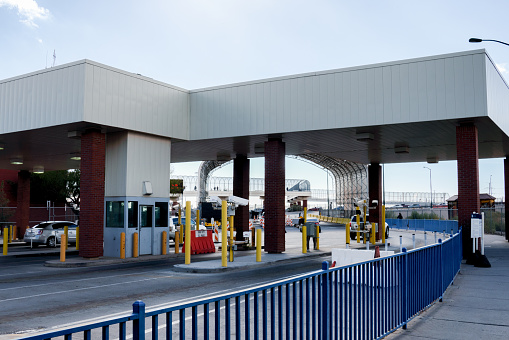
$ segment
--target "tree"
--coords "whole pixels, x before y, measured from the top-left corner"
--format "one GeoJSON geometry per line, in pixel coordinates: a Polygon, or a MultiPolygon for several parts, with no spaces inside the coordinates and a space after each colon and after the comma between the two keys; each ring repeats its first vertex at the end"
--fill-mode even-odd
{"type": "Polygon", "coordinates": [[[48,200],[55,203],[64,204],[69,204],[74,207],[74,203],[79,208],[80,194],[80,170],[68,170],[49,171],[42,174],[33,174],[31,177],[31,203],[40,204],[45,204],[48,200]]]}
{"type": "Polygon", "coordinates": [[[9,199],[8,199],[4,189],[4,181],[1,181],[0,186],[0,222],[9,222],[14,213],[12,210],[8,208],[9,203],[9,199]]]}
{"type": "Polygon", "coordinates": [[[81,174],[80,169],[76,169],[68,171],[67,182],[67,197],[71,205],[72,206],[79,210],[80,200],[80,176],[81,174]]]}

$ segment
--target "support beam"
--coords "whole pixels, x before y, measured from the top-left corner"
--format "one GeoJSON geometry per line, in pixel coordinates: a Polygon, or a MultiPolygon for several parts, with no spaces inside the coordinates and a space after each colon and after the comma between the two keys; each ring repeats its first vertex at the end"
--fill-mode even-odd
{"type": "MultiPolygon", "coordinates": [[[[381,167],[379,163],[371,163],[368,167],[369,194],[368,210],[369,216],[369,223],[380,223],[382,219],[381,213],[382,195],[382,175],[381,167]],[[373,204],[374,200],[378,201],[378,204],[373,204]]],[[[381,232],[382,228],[379,228],[377,234],[376,238],[381,239],[382,237],[381,232]]]]}
{"type": "Polygon", "coordinates": [[[105,135],[98,130],[88,130],[81,136],[81,171],[80,214],[80,248],[79,252],[80,256],[87,258],[95,258],[103,255],[104,212],[105,182],[105,135]]]}
{"type": "MultiPolygon", "coordinates": [[[[233,169],[233,195],[244,198],[249,200],[250,161],[246,155],[238,154],[234,160],[233,169]]],[[[249,205],[246,206],[241,206],[236,209],[234,221],[234,225],[236,232],[236,241],[243,241],[243,231],[249,231],[249,205]]]]}
{"type": "Polygon", "coordinates": [[[22,170],[18,172],[17,191],[17,207],[16,212],[17,238],[22,239],[26,229],[29,224],[30,208],[30,172],[26,170],[22,170]]]}
{"type": "Polygon", "coordinates": [[[269,253],[279,253],[284,252],[285,248],[285,145],[281,139],[271,138],[265,144],[265,197],[264,201],[265,217],[265,230],[264,234],[265,250],[269,253]]]}
{"type": "Polygon", "coordinates": [[[472,124],[456,126],[457,171],[458,173],[458,223],[463,229],[463,257],[465,258],[472,253],[472,242],[470,237],[471,231],[471,215],[473,211],[480,213],[479,180],[478,151],[478,134],[477,127],[472,124]]]}

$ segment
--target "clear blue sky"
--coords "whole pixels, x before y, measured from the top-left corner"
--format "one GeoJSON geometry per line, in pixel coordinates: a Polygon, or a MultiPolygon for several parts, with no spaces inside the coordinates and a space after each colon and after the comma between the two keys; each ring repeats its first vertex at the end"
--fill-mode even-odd
{"type": "MultiPolygon", "coordinates": [[[[0,0],[0,80],[52,66],[54,50],[57,65],[83,59],[89,59],[189,89],[291,74],[346,67],[482,48],[486,48],[505,77],[509,75],[509,47],[494,43],[470,44],[467,38],[474,37],[509,41],[509,3],[505,1],[338,1],[258,0],[254,1],[222,0],[140,1],[112,0],[106,1],[0,0]]],[[[423,163],[385,166],[386,191],[429,191],[429,171],[422,166],[432,167],[433,191],[457,194],[455,161],[428,165],[423,163]]],[[[480,190],[487,193],[491,176],[493,195],[503,197],[503,161],[497,160],[480,160],[480,190]]],[[[287,165],[287,178],[309,178],[314,188],[326,188],[326,175],[317,168],[289,161],[287,165]]],[[[196,166],[175,165],[175,174],[194,174],[196,166]]],[[[263,162],[253,161],[252,176],[263,176],[263,162]]],[[[231,175],[231,170],[226,169],[217,175],[231,175]]]]}

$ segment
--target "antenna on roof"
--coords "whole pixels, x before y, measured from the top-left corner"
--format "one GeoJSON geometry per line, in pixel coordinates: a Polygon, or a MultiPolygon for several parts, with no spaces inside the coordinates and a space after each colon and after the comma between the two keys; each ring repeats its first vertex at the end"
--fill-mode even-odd
{"type": "Polygon", "coordinates": [[[53,58],[53,63],[52,67],[56,66],[55,65],[56,59],[56,52],[54,49],[53,58]]]}

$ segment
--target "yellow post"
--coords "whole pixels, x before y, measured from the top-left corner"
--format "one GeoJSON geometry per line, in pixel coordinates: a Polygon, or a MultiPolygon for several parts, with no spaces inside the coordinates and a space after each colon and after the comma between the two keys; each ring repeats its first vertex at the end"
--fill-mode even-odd
{"type": "Polygon", "coordinates": [[[121,233],[120,244],[120,257],[121,259],[125,259],[125,232],[123,232],[121,233]]]}
{"type": "MultiPolygon", "coordinates": [[[[64,230],[65,238],[66,241],[69,239],[68,236],[68,226],[64,226],[64,230]]],[[[66,242],[65,245],[65,248],[67,251],[68,247],[68,242],[66,242]]]]}
{"type": "Polygon", "coordinates": [[[61,235],[60,255],[60,262],[65,262],[65,252],[66,248],[65,243],[66,245],[67,241],[65,233],[61,235]]]}
{"type": "Polygon", "coordinates": [[[305,224],[302,227],[302,253],[305,254],[307,253],[307,228],[305,224]]]}
{"type": "Polygon", "coordinates": [[[136,231],[133,235],[133,257],[136,258],[138,257],[138,234],[136,231]]]}
{"type": "Polygon", "coordinates": [[[175,254],[179,254],[180,242],[179,244],[180,235],[179,231],[176,231],[175,234],[175,254]]]}
{"type": "Polygon", "coordinates": [[[307,207],[304,207],[304,225],[307,221],[307,207]]]}
{"type": "Polygon", "coordinates": [[[320,235],[319,237],[320,232],[320,228],[318,224],[316,227],[316,250],[319,250],[319,241],[320,235]]]}
{"type": "Polygon", "coordinates": [[[371,223],[371,237],[370,242],[371,244],[375,244],[376,240],[376,223],[371,223]]]}
{"type": "Polygon", "coordinates": [[[12,225],[9,226],[9,231],[8,235],[9,233],[9,237],[8,240],[10,244],[12,241],[12,225]]]}
{"type": "Polygon", "coordinates": [[[261,252],[262,234],[262,230],[260,229],[256,229],[256,262],[261,262],[261,252]]]}
{"type": "Polygon", "coordinates": [[[13,234],[12,238],[13,240],[17,240],[18,239],[17,234],[17,227],[15,224],[13,227],[13,234]]]}
{"type": "Polygon", "coordinates": [[[200,211],[198,208],[196,211],[196,221],[197,229],[195,230],[199,230],[200,222],[200,211]]]}
{"type": "Polygon", "coordinates": [[[360,211],[359,207],[356,207],[356,215],[357,233],[357,243],[360,243],[360,211]]]}
{"type": "Polygon", "coordinates": [[[222,254],[221,252],[222,263],[222,267],[227,267],[227,201],[223,200],[222,203],[221,234],[221,241],[222,247],[221,245],[222,254]]]}
{"type": "Polygon", "coordinates": [[[191,262],[191,203],[190,201],[186,201],[186,212],[185,233],[185,264],[190,264],[191,262]]]}
{"type": "Polygon", "coordinates": [[[229,261],[232,262],[234,261],[234,255],[233,251],[234,241],[234,216],[229,216],[229,222],[230,226],[229,229],[230,233],[229,244],[230,246],[229,251],[229,261]]]}
{"type": "MultiPolygon", "coordinates": [[[[77,226],[76,231],[76,250],[79,250],[79,226],[77,226]]],[[[124,234],[124,251],[125,249],[125,232],[124,234]]]]}
{"type": "Polygon", "coordinates": [[[179,233],[180,237],[179,242],[182,243],[184,242],[184,231],[181,220],[181,208],[179,205],[178,215],[178,219],[179,233]]]}
{"type": "Polygon", "coordinates": [[[350,223],[347,223],[346,226],[346,244],[349,245],[350,243],[350,223]]]}
{"type": "Polygon", "coordinates": [[[385,244],[386,241],[385,236],[385,205],[382,205],[382,219],[381,224],[382,240],[382,244],[385,244]]]}
{"type": "Polygon", "coordinates": [[[3,255],[7,255],[8,251],[8,227],[4,227],[3,236],[3,255]]]}
{"type": "Polygon", "coordinates": [[[162,233],[162,255],[167,255],[167,233],[168,232],[164,231],[162,233]]]}

